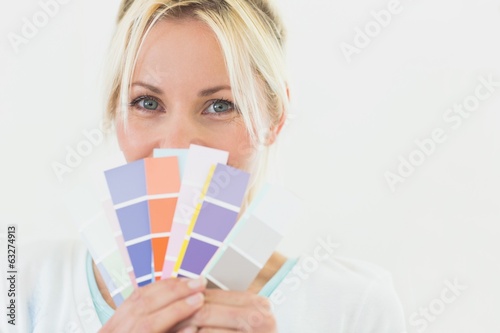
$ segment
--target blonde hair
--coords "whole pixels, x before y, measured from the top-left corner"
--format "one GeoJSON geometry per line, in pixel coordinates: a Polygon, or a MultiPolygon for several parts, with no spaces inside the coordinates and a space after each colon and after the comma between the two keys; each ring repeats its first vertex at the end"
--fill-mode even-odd
{"type": "Polygon", "coordinates": [[[117,25],[109,50],[105,76],[106,122],[108,126],[113,124],[119,111],[126,121],[129,103],[128,99],[129,89],[134,69],[143,41],[151,29],[159,20],[191,18],[197,19],[208,25],[214,32],[222,49],[235,103],[240,111],[253,144],[261,148],[255,172],[261,176],[267,160],[268,149],[266,142],[270,127],[277,126],[288,108],[285,63],[285,31],[282,23],[275,10],[267,0],[123,0],[118,16],[117,25]]]}

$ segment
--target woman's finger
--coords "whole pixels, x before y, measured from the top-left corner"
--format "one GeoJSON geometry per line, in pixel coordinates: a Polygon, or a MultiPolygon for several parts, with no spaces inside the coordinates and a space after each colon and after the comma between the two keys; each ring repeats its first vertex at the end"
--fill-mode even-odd
{"type": "Polygon", "coordinates": [[[207,281],[201,278],[196,280],[184,279],[169,279],[157,281],[144,287],[141,287],[135,290],[131,296],[120,306],[126,308],[127,312],[133,311],[137,311],[143,314],[147,314],[152,313],[162,308],[175,301],[193,294],[204,290],[207,281]]]}
{"type": "Polygon", "coordinates": [[[160,310],[150,315],[148,319],[148,330],[144,330],[144,332],[166,332],[167,328],[169,330],[179,322],[186,319],[202,307],[204,300],[204,295],[200,292],[183,299],[179,300],[160,310]]]}
{"type": "Polygon", "coordinates": [[[264,309],[270,310],[270,303],[268,299],[264,297],[248,292],[228,291],[217,289],[207,289],[205,292],[205,297],[206,303],[222,304],[236,306],[244,306],[253,305],[258,307],[264,309]]]}
{"type": "Polygon", "coordinates": [[[241,325],[245,314],[245,307],[236,306],[238,307],[218,304],[206,304],[190,319],[190,324],[199,327],[213,327],[230,329],[234,329],[241,325]]]}
{"type": "Polygon", "coordinates": [[[275,325],[275,320],[273,314],[267,310],[263,311],[254,306],[239,306],[216,304],[210,304],[205,302],[204,306],[199,310],[189,320],[189,325],[206,328],[214,328],[230,330],[239,330],[245,332],[271,332],[271,330],[275,325]]]}
{"type": "Polygon", "coordinates": [[[158,281],[147,286],[136,289],[132,294],[118,309],[112,317],[103,328],[102,332],[107,332],[130,331],[135,328],[153,332],[164,332],[191,315],[202,306],[204,297],[202,293],[205,289],[206,283],[205,279],[201,278],[196,280],[184,279],[170,279],[158,281]]]}

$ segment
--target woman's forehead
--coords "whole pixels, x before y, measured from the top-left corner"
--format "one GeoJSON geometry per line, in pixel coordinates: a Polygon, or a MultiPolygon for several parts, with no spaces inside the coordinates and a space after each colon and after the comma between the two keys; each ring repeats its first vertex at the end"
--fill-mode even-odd
{"type": "Polygon", "coordinates": [[[193,87],[203,83],[203,86],[217,84],[229,84],[229,80],[223,54],[214,32],[203,22],[193,19],[165,19],[156,23],[145,38],[139,55],[134,74],[134,80],[138,80],[152,82],[157,85],[177,87],[187,85],[193,87]]]}

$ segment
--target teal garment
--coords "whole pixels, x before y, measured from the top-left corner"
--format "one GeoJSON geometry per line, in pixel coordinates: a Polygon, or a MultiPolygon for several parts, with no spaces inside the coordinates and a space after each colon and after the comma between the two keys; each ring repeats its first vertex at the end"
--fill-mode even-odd
{"type": "Polygon", "coordinates": [[[87,275],[87,279],[92,299],[94,306],[100,321],[103,325],[109,320],[114,313],[114,311],[106,302],[103,298],[98,288],[97,283],[95,279],[93,270],[92,259],[89,253],[87,253],[87,265],[86,269],[87,275]]]}
{"type": "MultiPolygon", "coordinates": [[[[92,259],[89,253],[87,253],[87,266],[86,270],[88,283],[93,303],[100,321],[103,325],[111,318],[114,313],[114,311],[106,302],[103,298],[98,288],[93,272],[92,259]]],[[[259,293],[260,296],[269,297],[295,265],[299,259],[288,259],[279,270],[266,284],[259,293]]]]}
{"type": "Polygon", "coordinates": [[[266,284],[259,293],[260,296],[269,297],[280,284],[286,276],[293,268],[296,264],[298,260],[296,257],[292,259],[288,259],[282,266],[278,271],[266,284]]]}

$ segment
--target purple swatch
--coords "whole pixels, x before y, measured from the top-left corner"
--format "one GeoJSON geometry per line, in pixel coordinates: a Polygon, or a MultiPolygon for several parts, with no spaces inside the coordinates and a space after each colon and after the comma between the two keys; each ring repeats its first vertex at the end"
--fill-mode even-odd
{"type": "Polygon", "coordinates": [[[144,160],[139,160],[116,168],[105,171],[105,176],[111,196],[113,204],[115,205],[147,195],[145,172],[145,164],[144,160]]]}
{"type": "Polygon", "coordinates": [[[219,247],[192,238],[189,243],[188,247],[185,254],[185,260],[182,262],[181,269],[197,274],[201,274],[202,271],[215,253],[219,247]]]}
{"type": "MultiPolygon", "coordinates": [[[[211,202],[209,199],[215,199],[223,203],[231,205],[239,208],[241,205],[246,192],[250,176],[247,172],[222,164],[217,164],[212,177],[206,194],[207,198],[203,203],[193,229],[193,234],[205,237],[219,242],[223,242],[236,223],[238,216],[238,211],[234,211],[211,202]]],[[[180,267],[180,272],[189,272],[199,275],[203,270],[219,247],[194,238],[190,238],[184,257],[180,267]]]]}
{"type": "MultiPolygon", "coordinates": [[[[238,213],[205,201],[202,205],[199,216],[194,227],[193,232],[216,240],[222,243],[235,224],[237,220],[238,213]]],[[[190,243],[188,245],[189,248],[190,243]]]]}
{"type": "Polygon", "coordinates": [[[207,196],[238,207],[241,206],[249,180],[250,174],[244,171],[219,163],[217,165],[211,180],[207,192],[207,196]]]}
{"type": "MultiPolygon", "coordinates": [[[[145,241],[143,242],[128,246],[127,248],[134,271],[137,278],[144,276],[151,276],[151,272],[152,268],[151,264],[152,262],[152,247],[150,241],[145,241]]],[[[146,281],[140,282],[138,284],[139,286],[143,286],[151,283],[151,279],[147,279],[146,281]]]]}
{"type": "Polygon", "coordinates": [[[150,232],[149,214],[147,201],[143,201],[132,205],[121,208],[116,210],[117,217],[122,231],[123,236],[125,241],[129,241],[139,237],[147,236],[150,232]]]}

